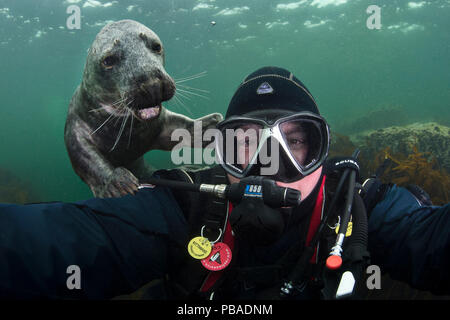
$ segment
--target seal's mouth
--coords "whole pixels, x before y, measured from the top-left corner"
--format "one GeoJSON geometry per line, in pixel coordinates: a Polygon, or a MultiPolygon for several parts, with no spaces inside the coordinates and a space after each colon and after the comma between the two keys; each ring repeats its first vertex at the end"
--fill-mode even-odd
{"type": "Polygon", "coordinates": [[[135,111],[135,114],[139,119],[144,120],[149,120],[155,118],[156,118],[159,116],[161,109],[161,104],[155,106],[141,109],[135,111]]]}

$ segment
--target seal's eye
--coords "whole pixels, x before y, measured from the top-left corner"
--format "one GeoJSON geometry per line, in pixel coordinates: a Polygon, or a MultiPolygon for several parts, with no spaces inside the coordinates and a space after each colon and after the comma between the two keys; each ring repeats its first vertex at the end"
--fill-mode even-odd
{"type": "Polygon", "coordinates": [[[109,55],[104,58],[103,57],[102,64],[106,69],[110,69],[118,62],[118,58],[117,57],[113,55],[109,55]]]}
{"type": "Polygon", "coordinates": [[[161,44],[156,42],[154,42],[151,47],[152,50],[158,53],[160,53],[162,49],[161,44]]]}

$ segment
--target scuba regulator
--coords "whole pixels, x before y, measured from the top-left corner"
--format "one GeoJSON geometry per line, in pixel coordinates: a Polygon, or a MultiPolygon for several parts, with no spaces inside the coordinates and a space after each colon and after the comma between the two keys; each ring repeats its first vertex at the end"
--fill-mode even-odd
{"type": "Polygon", "coordinates": [[[277,186],[275,181],[261,176],[250,176],[240,180],[240,182],[228,185],[224,184],[193,184],[179,181],[153,178],[146,181],[150,184],[163,186],[208,194],[218,198],[228,200],[235,204],[230,220],[233,231],[238,238],[245,238],[246,241],[263,245],[272,243],[280,237],[284,229],[284,220],[278,209],[284,207],[291,207],[298,206],[301,201],[301,195],[300,191],[290,188],[277,186]]]}
{"type": "Polygon", "coordinates": [[[237,236],[243,238],[250,243],[262,245],[267,245],[274,242],[282,235],[285,225],[283,217],[277,209],[283,207],[287,207],[298,206],[301,201],[301,196],[300,191],[294,189],[277,186],[275,181],[259,176],[251,176],[241,180],[240,182],[229,186],[228,194],[228,199],[239,204],[234,208],[233,213],[230,217],[230,222],[233,230],[237,236]]]}

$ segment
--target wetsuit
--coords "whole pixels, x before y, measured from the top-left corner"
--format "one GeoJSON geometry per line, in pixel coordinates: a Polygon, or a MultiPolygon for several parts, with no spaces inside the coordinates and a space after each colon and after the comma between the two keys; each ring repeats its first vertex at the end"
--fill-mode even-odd
{"type": "MultiPolygon", "coordinates": [[[[186,253],[186,245],[189,240],[190,227],[186,215],[190,208],[176,200],[172,192],[164,187],[142,189],[135,195],[129,195],[121,198],[93,199],[71,203],[48,203],[21,205],[0,203],[0,297],[15,298],[32,298],[36,297],[106,299],[132,292],[152,281],[180,271],[180,260],[186,253]],[[72,265],[77,265],[81,272],[81,289],[68,289],[67,282],[71,275],[67,268],[72,265]]],[[[376,203],[369,216],[369,247],[373,264],[378,264],[382,270],[387,271],[395,278],[406,281],[418,288],[446,294],[450,291],[450,204],[443,206],[423,206],[405,189],[394,185],[387,188],[383,198],[376,203]]],[[[161,292],[158,297],[164,299],[166,292],[161,292]]]]}

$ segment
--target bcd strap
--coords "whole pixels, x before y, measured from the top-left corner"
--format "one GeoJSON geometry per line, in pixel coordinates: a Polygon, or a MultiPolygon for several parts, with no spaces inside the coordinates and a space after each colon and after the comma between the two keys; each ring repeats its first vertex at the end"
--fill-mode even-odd
{"type": "Polygon", "coordinates": [[[405,187],[410,193],[412,193],[417,200],[420,204],[422,206],[431,206],[433,205],[431,199],[431,198],[427,192],[418,186],[413,184],[410,184],[405,187]]]}
{"type": "Polygon", "coordinates": [[[376,204],[383,200],[384,197],[391,186],[391,184],[384,184],[380,179],[376,178],[368,178],[363,184],[360,194],[364,202],[368,216],[376,205],[376,204]]]}
{"type": "Polygon", "coordinates": [[[359,165],[357,161],[354,157],[335,157],[328,160],[327,159],[326,166],[327,166],[326,171],[327,172],[342,171],[348,168],[349,168],[356,171],[356,181],[359,181],[359,173],[360,169],[359,165]]]}
{"type": "MultiPolygon", "coordinates": [[[[176,195],[176,199],[183,209],[189,225],[191,236],[200,236],[201,229],[204,225],[203,235],[211,241],[217,240],[220,233],[219,227],[222,230],[221,238],[225,233],[224,229],[227,211],[227,201],[216,199],[208,195],[199,193],[173,190],[176,195]]],[[[204,294],[199,294],[199,289],[205,281],[205,279],[211,272],[201,266],[199,261],[191,258],[187,253],[183,251],[186,256],[184,264],[179,266],[175,273],[171,274],[168,284],[171,296],[177,299],[204,298],[204,294]]],[[[186,171],[181,169],[165,170],[156,171],[155,174],[164,179],[170,179],[193,183],[224,184],[228,183],[225,171],[219,166],[195,171],[186,171]]]]}
{"type": "MultiPolygon", "coordinates": [[[[214,198],[209,196],[199,198],[204,200],[204,208],[201,228],[205,226],[203,235],[212,241],[218,238],[221,230],[223,235],[227,209],[227,201],[225,200],[214,198]]],[[[226,184],[228,183],[228,181],[224,170],[220,166],[216,166],[208,170],[204,170],[188,172],[182,169],[166,170],[159,170],[154,174],[164,179],[168,179],[182,181],[190,183],[226,184]]],[[[185,193],[181,193],[179,197],[181,204],[185,202],[185,193]]],[[[198,230],[199,234],[202,230],[198,230]]]]}
{"type": "MultiPolygon", "coordinates": [[[[204,223],[205,227],[204,236],[211,240],[216,240],[219,236],[223,236],[224,233],[227,210],[227,201],[223,199],[211,198],[205,203],[204,223]]],[[[211,169],[211,184],[226,184],[228,183],[226,175],[224,170],[220,167],[215,167],[211,169]]]]}

